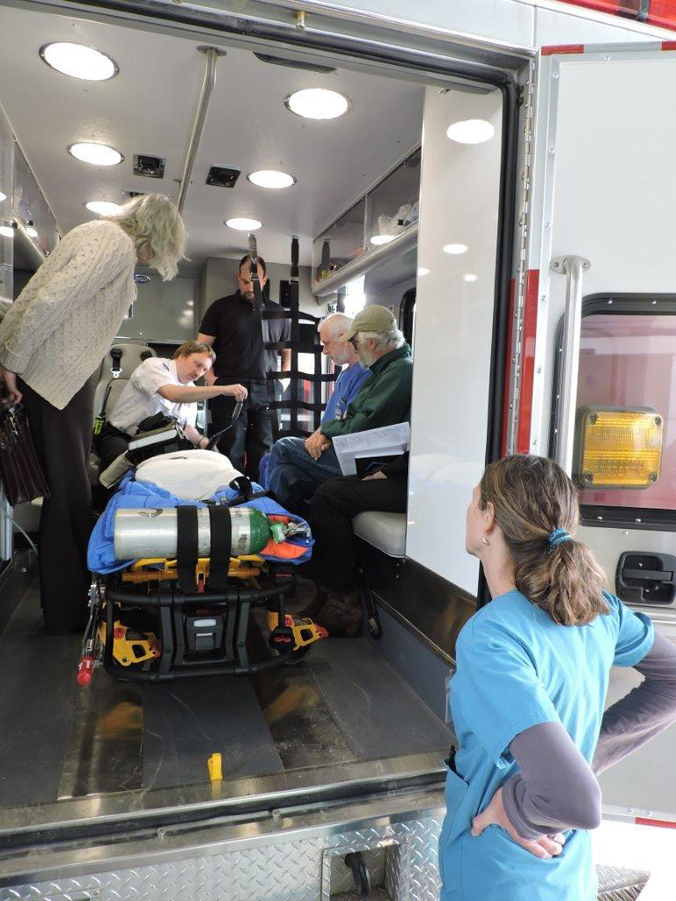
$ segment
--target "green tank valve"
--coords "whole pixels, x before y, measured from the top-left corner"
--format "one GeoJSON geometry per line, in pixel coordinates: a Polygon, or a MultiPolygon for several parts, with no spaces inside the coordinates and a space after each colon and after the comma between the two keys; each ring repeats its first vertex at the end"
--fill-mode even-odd
{"type": "Polygon", "coordinates": [[[271,525],[272,538],[276,544],[282,543],[286,538],[286,530],[284,524],[280,522],[276,522],[271,525]]]}

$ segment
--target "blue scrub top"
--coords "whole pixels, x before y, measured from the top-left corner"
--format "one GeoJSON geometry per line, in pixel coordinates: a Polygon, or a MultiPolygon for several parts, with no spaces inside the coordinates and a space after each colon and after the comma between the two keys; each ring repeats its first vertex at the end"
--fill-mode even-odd
{"type": "Polygon", "coordinates": [[[456,754],[455,771],[448,770],[446,784],[447,812],[440,838],[439,857],[444,901],[596,901],[596,878],[592,862],[590,832],[570,830],[561,856],[542,861],[511,840],[503,828],[492,824],[478,837],[470,836],[471,819],[487,806],[497,789],[519,769],[508,748],[512,740],[524,730],[544,722],[561,722],[590,765],[600,731],[611,666],[634,666],[650,651],[655,636],[648,616],[630,611],[618,598],[603,592],[610,611],[584,626],[562,626],[515,589],[482,607],[465,625],[458,638],[456,654],[457,671],[450,684],[450,709],[460,748],[456,754]]]}

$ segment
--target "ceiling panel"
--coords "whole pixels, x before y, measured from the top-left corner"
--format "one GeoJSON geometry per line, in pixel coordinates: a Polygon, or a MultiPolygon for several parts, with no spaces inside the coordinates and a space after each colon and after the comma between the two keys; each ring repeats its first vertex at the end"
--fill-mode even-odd
{"type": "MultiPolygon", "coordinates": [[[[246,236],[228,229],[223,220],[235,216],[255,217],[265,224],[258,233],[260,252],[272,260],[287,261],[291,233],[300,235],[302,261],[311,262],[311,238],[420,140],[424,88],[416,84],[344,70],[324,75],[266,64],[245,50],[231,49],[219,61],[216,83],[184,213],[190,236],[189,255],[197,262],[206,256],[227,256],[246,247],[246,236]],[[288,94],[303,87],[329,87],[347,94],[353,103],[350,112],[338,120],[318,122],[303,119],[288,112],[282,103],[288,94]],[[291,189],[272,192],[248,183],[246,172],[270,167],[290,172],[299,180],[291,189]],[[243,172],[233,190],[204,184],[210,165],[234,166],[243,172]]],[[[88,199],[120,200],[123,190],[162,190],[175,198],[204,69],[204,56],[197,51],[197,42],[172,36],[23,9],[0,7],[0,101],[64,231],[93,216],[83,206],[88,199]],[[121,69],[118,77],[97,84],[70,78],[50,69],[38,56],[40,46],[56,39],[92,45],[113,57],[121,69]],[[89,140],[110,143],[125,155],[124,163],[112,168],[95,168],[74,159],[65,150],[70,143],[89,140]],[[133,175],[132,154],[141,152],[166,157],[165,177],[160,181],[133,175]]]]}

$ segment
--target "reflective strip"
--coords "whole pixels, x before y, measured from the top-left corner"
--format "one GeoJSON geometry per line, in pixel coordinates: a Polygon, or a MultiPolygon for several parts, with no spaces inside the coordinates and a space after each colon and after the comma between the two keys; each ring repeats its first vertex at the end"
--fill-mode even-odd
{"type": "Polygon", "coordinates": [[[519,398],[519,413],[516,447],[517,453],[529,453],[532,412],[532,400],[534,376],[535,347],[538,311],[539,270],[528,270],[526,278],[524,311],[523,315],[520,356],[521,374],[521,382],[519,398]]]}
{"type": "Polygon", "coordinates": [[[557,54],[579,54],[584,53],[584,44],[569,44],[567,45],[557,45],[543,46],[540,51],[542,56],[549,56],[557,54]]]}
{"type": "Polygon", "coordinates": [[[676,829],[676,822],[672,821],[661,820],[639,817],[634,819],[635,824],[640,825],[654,826],[662,828],[669,828],[676,829]]]}

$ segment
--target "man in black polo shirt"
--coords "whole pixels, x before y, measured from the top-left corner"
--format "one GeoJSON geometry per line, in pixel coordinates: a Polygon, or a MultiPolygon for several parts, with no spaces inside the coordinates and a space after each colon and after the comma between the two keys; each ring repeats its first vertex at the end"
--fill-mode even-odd
{"type": "MultiPolygon", "coordinates": [[[[261,312],[256,302],[250,271],[250,257],[245,255],[240,262],[237,278],[239,291],[214,301],[208,309],[200,325],[198,340],[213,347],[218,355],[209,381],[220,385],[243,384],[249,392],[240,416],[219,441],[219,449],[229,457],[234,467],[255,480],[259,480],[259,464],[263,455],[270,450],[273,441],[272,420],[273,413],[269,406],[270,397],[266,372],[278,370],[278,351],[264,349],[264,340],[281,343],[290,339],[290,320],[281,318],[262,321],[261,312]]],[[[210,406],[212,422],[211,431],[215,433],[228,426],[235,404],[234,398],[224,396],[211,399],[210,406]]],[[[267,280],[265,262],[259,255],[257,261],[261,291],[267,280]]],[[[291,350],[284,349],[282,353],[282,369],[289,371],[291,350]]],[[[264,310],[283,311],[278,304],[265,300],[264,310]]]]}

